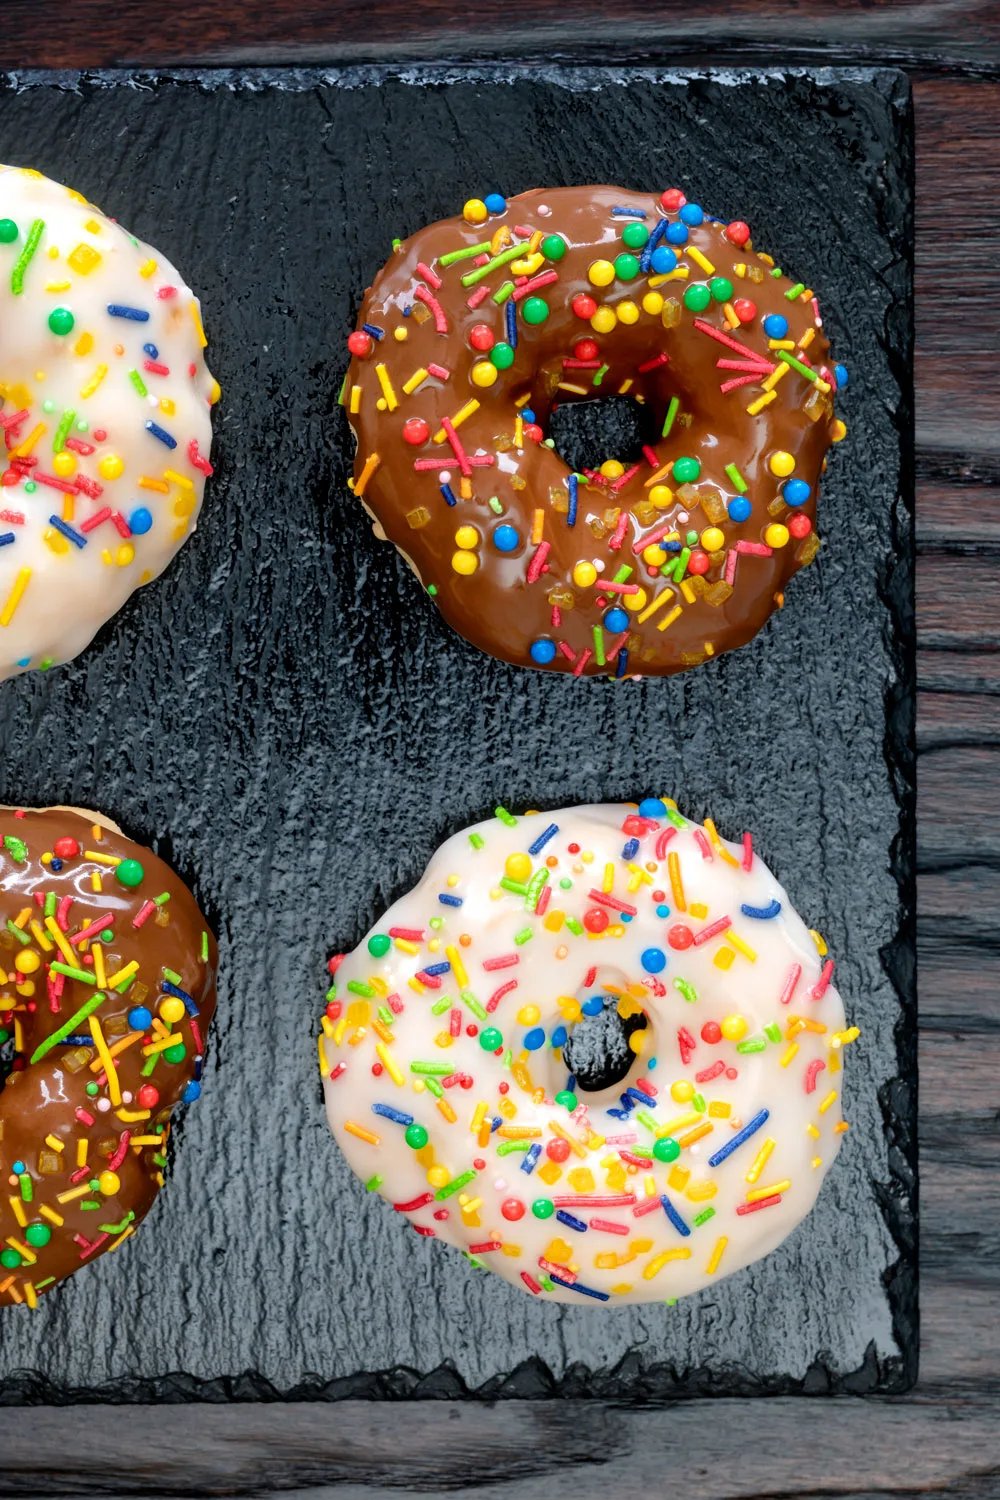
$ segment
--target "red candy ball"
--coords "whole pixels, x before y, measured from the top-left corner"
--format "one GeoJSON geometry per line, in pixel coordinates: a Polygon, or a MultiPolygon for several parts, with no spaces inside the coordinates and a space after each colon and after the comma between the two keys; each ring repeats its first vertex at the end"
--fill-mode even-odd
{"type": "Polygon", "coordinates": [[[742,247],[750,239],[750,228],[744,221],[733,221],[726,228],[726,236],[736,247],[742,247]]]}
{"type": "Polygon", "coordinates": [[[150,1084],[145,1084],[140,1087],[137,1096],[137,1101],[140,1107],[144,1109],[154,1109],[159,1102],[160,1097],[159,1090],[154,1086],[150,1084]]]}
{"type": "Polygon", "coordinates": [[[674,950],[685,950],[692,946],[694,939],[693,931],[685,924],[678,924],[671,927],[668,932],[668,943],[674,950]]]}
{"type": "Polygon", "coordinates": [[[559,1163],[566,1161],[569,1156],[571,1148],[568,1142],[560,1138],[553,1138],[546,1145],[546,1154],[550,1160],[559,1163]]]}
{"type": "Polygon", "coordinates": [[[574,297],[571,305],[574,313],[579,318],[589,320],[597,310],[597,303],[595,299],[584,293],[579,293],[574,297]]]}
{"type": "Polygon", "coordinates": [[[543,431],[541,427],[534,423],[528,423],[523,425],[523,433],[526,438],[536,443],[540,442],[543,437],[543,431]]]}
{"type": "Polygon", "coordinates": [[[609,926],[609,917],[606,911],[598,907],[588,909],[583,918],[583,925],[590,932],[599,933],[604,931],[609,926]]]}
{"type": "Polygon", "coordinates": [[[371,353],[374,341],[370,335],[362,330],[357,330],[349,335],[347,342],[349,351],[360,358],[365,358],[371,353]]]}
{"type": "Polygon", "coordinates": [[[331,975],[335,975],[340,966],[343,962],[346,956],[344,953],[332,955],[328,961],[328,971],[331,975]]]}
{"type": "Polygon", "coordinates": [[[707,1043],[714,1045],[720,1041],[722,1036],[721,1029],[718,1023],[712,1021],[708,1021],[702,1026],[700,1034],[702,1039],[707,1043]]]}
{"type": "Polygon", "coordinates": [[[580,845],[576,842],[568,844],[567,848],[568,854],[575,855],[580,852],[580,845]]]}
{"type": "Polygon", "coordinates": [[[598,345],[596,341],[587,337],[578,341],[574,346],[574,356],[580,360],[592,360],[598,356],[598,345]]]}
{"type": "Polygon", "coordinates": [[[471,1023],[466,1026],[466,1034],[471,1037],[475,1037],[478,1033],[479,1028],[475,1023],[471,1023]]]}
{"type": "Polygon", "coordinates": [[[688,561],[688,570],[691,574],[700,575],[707,573],[711,564],[708,554],[699,549],[693,551],[688,561]]]}
{"type": "Polygon", "coordinates": [[[372,1075],[376,1077],[380,1077],[384,1071],[382,1062],[377,1062],[372,1065],[371,1070],[372,1075]]]}
{"type": "Polygon", "coordinates": [[[680,189],[672,188],[664,191],[661,195],[660,201],[663,208],[668,212],[676,212],[687,203],[686,197],[680,189]]]}
{"type": "Polygon", "coordinates": [[[756,305],[751,299],[741,298],[735,301],[733,306],[737,316],[741,323],[745,324],[753,321],[757,314],[757,309],[756,305]]]}
{"type": "Polygon", "coordinates": [[[342,1006],[340,1001],[335,1000],[327,1003],[325,1008],[326,1014],[329,1019],[335,1021],[340,1018],[342,1011],[342,1006]]]}
{"type": "Polygon", "coordinates": [[[474,326],[469,335],[469,340],[472,347],[481,352],[485,352],[491,349],[496,341],[495,336],[489,325],[482,323],[474,326]]]}
{"type": "Polygon", "coordinates": [[[791,517],[787,524],[790,535],[799,540],[803,539],[808,536],[812,528],[809,517],[801,512],[791,517]]]}
{"type": "Polygon", "coordinates": [[[416,446],[426,442],[430,434],[430,430],[428,422],[422,418],[416,417],[410,417],[403,424],[403,439],[409,444],[416,446]]]}
{"type": "Polygon", "coordinates": [[[53,847],[54,854],[61,859],[71,859],[80,853],[80,846],[74,838],[66,836],[56,840],[53,847]]]}
{"type": "Polygon", "coordinates": [[[525,1212],[525,1206],[523,1202],[515,1198],[509,1198],[501,1204],[501,1212],[504,1218],[510,1221],[516,1221],[521,1219],[525,1212]]]}

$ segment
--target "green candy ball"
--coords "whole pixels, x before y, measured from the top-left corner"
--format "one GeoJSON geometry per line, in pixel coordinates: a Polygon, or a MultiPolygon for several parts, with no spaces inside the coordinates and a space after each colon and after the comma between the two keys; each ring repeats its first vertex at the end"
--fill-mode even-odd
{"type": "Polygon", "coordinates": [[[507,342],[497,342],[489,352],[489,358],[492,364],[499,370],[506,370],[514,363],[515,355],[514,349],[507,342]]]}
{"type": "Polygon", "coordinates": [[[622,241],[630,250],[641,249],[646,245],[649,238],[649,231],[642,222],[634,222],[626,225],[622,232],[622,241]]]}
{"type": "Polygon", "coordinates": [[[172,1046],[166,1049],[163,1054],[166,1061],[171,1064],[178,1064],[184,1061],[186,1054],[186,1047],[181,1043],[172,1046]]]}
{"type": "Polygon", "coordinates": [[[669,1163],[674,1161],[679,1157],[680,1147],[677,1141],[668,1135],[657,1140],[653,1147],[653,1154],[656,1159],[662,1162],[669,1163]]]}
{"type": "Polygon", "coordinates": [[[555,261],[561,260],[565,255],[567,247],[563,238],[557,234],[552,234],[544,238],[540,246],[541,252],[547,259],[555,261]]]}
{"type": "Polygon", "coordinates": [[[544,323],[549,315],[549,307],[545,300],[539,297],[528,297],[524,302],[522,308],[522,316],[525,322],[531,325],[538,325],[544,323]]]}
{"type": "Polygon", "coordinates": [[[14,242],[18,237],[18,228],[15,222],[8,218],[0,220],[0,243],[8,244],[14,242]]]}
{"type": "Polygon", "coordinates": [[[540,1198],[533,1201],[532,1206],[532,1212],[535,1217],[540,1220],[547,1220],[554,1214],[555,1210],[554,1204],[551,1199],[540,1198]]]}
{"type": "Polygon", "coordinates": [[[12,1249],[5,1249],[0,1254],[0,1265],[7,1269],[16,1269],[20,1267],[22,1263],[22,1257],[18,1252],[12,1249]]]}
{"type": "Polygon", "coordinates": [[[684,306],[695,313],[701,313],[708,308],[712,299],[708,286],[702,283],[698,283],[687,288],[683,295],[684,306]]]}
{"type": "Polygon", "coordinates": [[[490,1027],[483,1030],[479,1036],[479,1044],[484,1051],[494,1052],[502,1045],[503,1041],[502,1033],[496,1028],[490,1027]]]}
{"type": "Polygon", "coordinates": [[[696,459],[688,457],[680,457],[673,463],[673,477],[679,483],[695,482],[700,476],[701,468],[700,462],[696,459]]]}
{"type": "Polygon", "coordinates": [[[615,271],[618,278],[624,280],[634,279],[638,275],[640,268],[638,257],[626,252],[618,255],[614,262],[615,271]]]}
{"type": "Polygon", "coordinates": [[[368,950],[371,955],[376,958],[382,958],[389,952],[391,945],[391,940],[386,934],[375,934],[368,941],[368,950]]]}
{"type": "Polygon", "coordinates": [[[32,1248],[43,1248],[51,1241],[52,1231],[48,1226],[43,1224],[31,1224],[25,1232],[25,1239],[32,1248]]]}
{"type": "Polygon", "coordinates": [[[73,314],[67,307],[57,307],[49,314],[48,323],[50,330],[57,335],[64,336],[71,332],[75,324],[75,319],[73,314]]]}
{"type": "Polygon", "coordinates": [[[733,284],[725,277],[714,277],[709,284],[711,296],[716,302],[723,303],[731,299],[733,292],[733,284]]]}
{"type": "Polygon", "coordinates": [[[572,1112],[577,1106],[577,1096],[571,1091],[565,1090],[555,1094],[555,1102],[563,1106],[567,1111],[572,1112]]]}
{"type": "Polygon", "coordinates": [[[133,859],[125,859],[115,868],[115,874],[119,883],[129,888],[137,887],[142,881],[144,877],[144,869],[138,861],[133,859]]]}
{"type": "Polygon", "coordinates": [[[415,1151],[422,1149],[428,1143],[428,1133],[426,1128],[414,1121],[405,1129],[405,1143],[415,1151]]]}

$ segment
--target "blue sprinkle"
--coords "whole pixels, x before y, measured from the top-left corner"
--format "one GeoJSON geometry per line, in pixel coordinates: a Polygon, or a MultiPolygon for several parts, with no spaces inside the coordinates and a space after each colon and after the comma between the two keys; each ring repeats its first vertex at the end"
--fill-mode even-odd
{"type": "Polygon", "coordinates": [[[77,1046],[84,1045],[93,1047],[93,1036],[89,1033],[86,1034],[76,1034],[65,1037],[60,1045],[71,1046],[77,1046]]]}
{"type": "Polygon", "coordinates": [[[391,1106],[380,1103],[374,1103],[371,1107],[374,1114],[388,1119],[403,1126],[408,1126],[413,1123],[414,1119],[412,1115],[398,1110],[391,1106]]]}
{"type": "Polygon", "coordinates": [[[630,838],[623,847],[622,852],[622,859],[627,860],[633,860],[640,847],[638,838],[630,838]]]}
{"type": "Polygon", "coordinates": [[[502,1117],[497,1116],[492,1118],[491,1123],[491,1134],[496,1132],[499,1129],[503,1122],[502,1117]]]}
{"type": "Polygon", "coordinates": [[[709,1165],[712,1169],[718,1166],[725,1160],[758,1130],[766,1123],[770,1113],[768,1109],[762,1109],[757,1115],[709,1159],[709,1165]]]}
{"type": "Polygon", "coordinates": [[[656,1108],[657,1100],[634,1086],[630,1086],[626,1093],[635,1101],[643,1104],[651,1108],[656,1108]]]}
{"type": "Polygon", "coordinates": [[[558,825],[553,823],[549,825],[537,839],[529,846],[528,853],[533,857],[538,855],[545,846],[559,831],[558,825]]]}
{"type": "Polygon", "coordinates": [[[635,1103],[630,1098],[627,1090],[618,1097],[622,1108],[626,1116],[635,1108],[635,1103]]]}
{"type": "Polygon", "coordinates": [[[540,666],[548,665],[556,656],[556,647],[553,641],[542,638],[533,642],[530,648],[530,654],[533,661],[540,666]]]}
{"type": "Polygon", "coordinates": [[[574,473],[569,476],[568,483],[568,502],[567,523],[570,528],[575,525],[577,517],[578,495],[578,476],[574,473]]]}
{"type": "Polygon", "coordinates": [[[463,905],[463,899],[449,894],[440,893],[438,897],[439,903],[443,904],[450,907],[458,908],[463,905]]]}
{"type": "Polygon", "coordinates": [[[143,350],[150,358],[154,360],[158,359],[158,349],[156,345],[151,343],[148,343],[143,346],[143,350]]]}
{"type": "Polygon", "coordinates": [[[834,371],[837,387],[842,388],[847,386],[849,382],[849,373],[847,367],[841,364],[834,365],[834,371]]]}
{"type": "Polygon", "coordinates": [[[364,323],[361,328],[375,339],[381,341],[384,337],[385,331],[376,325],[364,323]]]}
{"type": "Polygon", "coordinates": [[[520,1165],[520,1169],[528,1175],[531,1175],[537,1163],[542,1151],[542,1147],[539,1143],[535,1142],[529,1148],[522,1159],[520,1165]]]}
{"type": "Polygon", "coordinates": [[[617,662],[616,677],[619,679],[623,678],[626,674],[628,666],[628,655],[626,650],[620,649],[618,653],[617,662]]]}
{"type": "Polygon", "coordinates": [[[177,448],[177,441],[167,431],[151,420],[147,420],[145,424],[146,430],[160,441],[170,450],[177,448]]]}
{"type": "Polygon", "coordinates": [[[665,816],[667,811],[665,803],[661,799],[655,798],[644,798],[639,805],[639,816],[648,819],[657,819],[665,816]]]}
{"type": "Polygon", "coordinates": [[[189,1015],[198,1016],[200,1012],[192,996],[182,989],[164,980],[160,983],[162,990],[167,994],[182,1000],[189,1015]]]}
{"type": "Polygon", "coordinates": [[[422,972],[428,975],[434,976],[449,972],[451,968],[450,962],[444,962],[426,966],[422,972]]]}
{"type": "Polygon", "coordinates": [[[672,1204],[666,1194],[661,1194],[660,1199],[669,1220],[682,1236],[689,1237],[691,1231],[672,1204]]]}
{"type": "Polygon", "coordinates": [[[653,252],[669,224],[669,220],[665,218],[660,218],[652,230],[646,244],[643,248],[640,258],[640,268],[643,274],[649,273],[653,252]]]}
{"type": "Polygon", "coordinates": [[[449,506],[452,507],[457,504],[457,499],[449,484],[442,484],[440,488],[442,495],[449,506]]]}
{"type": "Polygon", "coordinates": [[[637,218],[643,220],[647,219],[647,215],[645,211],[637,208],[624,206],[614,206],[611,210],[612,216],[620,217],[624,216],[637,218]]]}
{"type": "Polygon", "coordinates": [[[658,544],[662,546],[664,550],[677,553],[681,552],[682,544],[680,541],[675,541],[665,540],[658,544]]]}
{"type": "Polygon", "coordinates": [[[494,214],[499,214],[504,212],[507,206],[505,197],[498,193],[495,192],[487,194],[483,201],[489,213],[494,214]]]}
{"type": "Polygon", "coordinates": [[[777,917],[782,909],[781,904],[777,899],[773,899],[767,907],[757,908],[747,904],[741,904],[741,912],[748,917],[763,920],[767,920],[777,917]]]}
{"type": "Polygon", "coordinates": [[[576,1086],[576,1077],[572,1074],[568,1074],[565,1087],[568,1092],[575,1092],[576,1086]]]}
{"type": "Polygon", "coordinates": [[[589,1227],[587,1223],[560,1209],[557,1211],[555,1216],[558,1221],[579,1232],[585,1232],[589,1227]]]}
{"type": "Polygon", "coordinates": [[[48,522],[55,527],[58,531],[80,549],[87,545],[87,538],[78,532],[56,515],[51,515],[48,522]]]}
{"type": "Polygon", "coordinates": [[[606,1113],[612,1117],[621,1120],[628,1120],[630,1111],[627,1109],[621,1109],[613,1107],[608,1107],[606,1113]]]}
{"type": "Polygon", "coordinates": [[[151,530],[153,523],[152,513],[145,507],[140,506],[133,510],[127,518],[130,529],[134,535],[143,535],[151,530]]]}
{"type": "Polygon", "coordinates": [[[16,536],[14,532],[10,532],[6,533],[0,534],[0,546],[5,546],[14,543],[16,539],[16,536]]]}
{"type": "Polygon", "coordinates": [[[200,1082],[196,1080],[191,1080],[185,1087],[181,1096],[181,1102],[187,1104],[194,1102],[200,1097],[202,1091],[200,1082]]]}
{"type": "Polygon", "coordinates": [[[138,322],[147,322],[150,316],[148,311],[124,305],[109,304],[107,310],[109,315],[138,322]]]}
{"type": "MultiPolygon", "coordinates": [[[[199,1056],[195,1058],[195,1083],[200,1084],[203,1071],[203,1058],[199,1056]]],[[[191,1096],[191,1098],[199,1097],[200,1093],[200,1086],[197,1094],[191,1096]]]]}
{"type": "Polygon", "coordinates": [[[566,1288],[601,1301],[611,1300],[609,1294],[586,1286],[578,1282],[572,1283],[555,1274],[549,1273],[552,1282],[566,1288]]]}
{"type": "Polygon", "coordinates": [[[505,310],[507,341],[512,349],[517,349],[517,327],[516,304],[508,299],[505,310]]]}
{"type": "Polygon", "coordinates": [[[543,1027],[534,1027],[526,1033],[523,1039],[523,1044],[526,1049],[530,1051],[535,1051],[542,1047],[545,1041],[545,1032],[543,1027]]]}

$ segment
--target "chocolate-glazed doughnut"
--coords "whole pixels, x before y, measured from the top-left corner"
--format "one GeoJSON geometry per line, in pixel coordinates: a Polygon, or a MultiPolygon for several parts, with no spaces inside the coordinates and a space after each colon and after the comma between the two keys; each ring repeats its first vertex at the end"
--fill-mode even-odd
{"type": "Polygon", "coordinates": [[[712,219],[675,188],[656,196],[610,186],[534,190],[507,201],[496,194],[467,202],[462,216],[435,223],[400,243],[364,298],[341,399],[357,440],[353,490],[410,564],[450,624],[481,649],[511,663],[585,675],[672,674],[748,642],[782,601],[789,578],[817,555],[816,494],[828,447],[846,430],[833,413],[833,391],[847,373],[828,365],[828,347],[813,289],[793,281],[752,245],[747,224],[712,219]],[[633,398],[655,421],[657,437],[634,463],[611,458],[594,471],[570,472],[547,433],[556,406],[615,395],[633,398]]]}
{"type": "Polygon", "coordinates": [[[163,1184],[171,1114],[176,1104],[197,1099],[205,1035],[215,1004],[216,943],[190,892],[168,866],[98,816],[67,807],[27,811],[0,808],[0,1225],[0,1303],[37,1304],[38,1295],[132,1235],[163,1184]]]}

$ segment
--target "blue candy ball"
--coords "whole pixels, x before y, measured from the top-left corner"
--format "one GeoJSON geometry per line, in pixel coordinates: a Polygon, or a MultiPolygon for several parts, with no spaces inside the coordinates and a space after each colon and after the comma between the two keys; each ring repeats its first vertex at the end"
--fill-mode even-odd
{"type": "Polygon", "coordinates": [[[846,387],[849,382],[849,373],[846,367],[841,364],[834,365],[834,371],[836,382],[838,388],[846,387]]]}
{"type": "Polygon", "coordinates": [[[656,908],[656,913],[657,917],[664,919],[670,915],[670,909],[668,905],[664,904],[659,904],[656,908]]]}
{"type": "Polygon", "coordinates": [[[560,1048],[564,1046],[568,1038],[568,1032],[566,1026],[559,1026],[554,1031],[551,1038],[551,1043],[553,1047],[560,1048]]]}
{"type": "Polygon", "coordinates": [[[518,547],[520,540],[517,530],[509,524],[503,524],[498,527],[493,534],[493,542],[498,550],[505,553],[513,552],[518,547]]]}
{"type": "Polygon", "coordinates": [[[530,1051],[537,1050],[543,1046],[545,1041],[545,1032],[543,1027],[534,1027],[525,1034],[523,1041],[524,1047],[530,1051]]]}
{"type": "Polygon", "coordinates": [[[787,480],[782,489],[782,496],[788,506],[802,506],[809,498],[811,493],[809,484],[801,479],[792,478],[787,480]]]}
{"type": "Polygon", "coordinates": [[[671,223],[665,231],[665,237],[669,244],[678,245],[682,245],[686,243],[688,238],[688,231],[686,225],[682,223],[671,223]]]}
{"type": "Polygon", "coordinates": [[[607,630],[616,634],[627,630],[629,625],[629,618],[627,612],[620,608],[611,608],[604,618],[604,625],[607,630]]]}
{"type": "Polygon", "coordinates": [[[653,798],[644,798],[639,805],[639,815],[644,818],[657,819],[666,815],[666,807],[661,799],[653,798]]]}
{"type": "Polygon", "coordinates": [[[702,209],[699,205],[692,203],[686,203],[680,210],[680,218],[684,224],[691,226],[699,226],[703,221],[705,216],[702,209]]]}
{"type": "Polygon", "coordinates": [[[487,194],[483,201],[490,214],[498,214],[504,212],[506,208],[506,201],[504,197],[498,193],[493,193],[487,194]]]}
{"type": "Polygon", "coordinates": [[[190,1103],[196,1101],[200,1096],[202,1091],[200,1083],[192,1079],[186,1086],[182,1094],[181,1099],[183,1103],[190,1103]]]}
{"type": "Polygon", "coordinates": [[[643,951],[641,958],[641,962],[645,971],[652,974],[660,973],[665,967],[667,960],[665,952],[658,948],[650,948],[643,951]]]}
{"type": "Polygon", "coordinates": [[[751,513],[751,504],[744,496],[736,496],[728,502],[727,506],[729,518],[737,524],[747,521],[751,513]]]}
{"type": "Polygon", "coordinates": [[[151,512],[145,507],[136,507],[128,517],[128,524],[133,534],[138,535],[146,534],[152,528],[153,520],[151,512]]]}
{"type": "Polygon", "coordinates": [[[534,423],[535,419],[534,411],[526,407],[522,409],[521,415],[524,421],[530,423],[534,423]]]}
{"type": "Polygon", "coordinates": [[[771,339],[783,339],[788,331],[788,320],[781,314],[770,314],[765,317],[762,324],[765,334],[771,339]]]}
{"type": "Polygon", "coordinates": [[[138,1006],[129,1011],[127,1019],[130,1028],[134,1031],[146,1031],[152,1024],[152,1014],[149,1009],[143,1006],[138,1006]]]}
{"type": "Polygon", "coordinates": [[[532,660],[539,665],[546,665],[552,662],[556,654],[556,644],[550,640],[541,638],[531,644],[530,653],[532,660]]]}
{"type": "Polygon", "coordinates": [[[650,262],[652,270],[658,274],[667,274],[673,271],[677,265],[677,257],[674,251],[666,245],[659,245],[652,253],[650,262]]]}
{"type": "Polygon", "coordinates": [[[602,996],[596,995],[583,1002],[581,1008],[584,1015],[591,1016],[595,1016],[601,1014],[604,1009],[604,1001],[602,996]]]}

